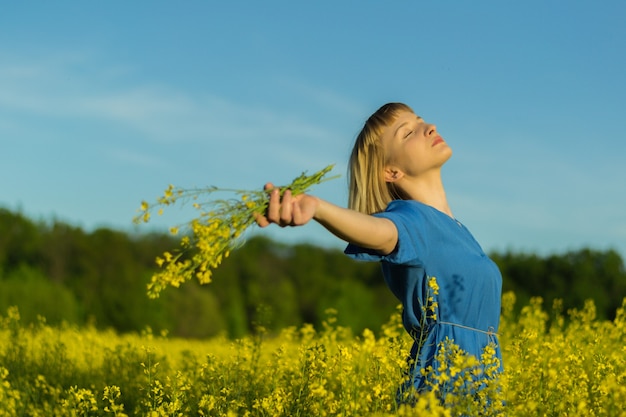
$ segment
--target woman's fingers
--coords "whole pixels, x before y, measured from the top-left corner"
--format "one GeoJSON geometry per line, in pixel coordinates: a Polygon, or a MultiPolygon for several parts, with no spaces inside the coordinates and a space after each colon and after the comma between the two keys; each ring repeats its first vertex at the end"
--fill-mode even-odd
{"type": "Polygon", "coordinates": [[[304,218],[300,204],[296,203],[292,205],[293,209],[292,210],[292,224],[297,225],[301,225],[307,222],[304,218]]]}
{"type": "MultiPolygon", "coordinates": [[[[272,201],[271,194],[270,192],[270,204],[268,208],[264,214],[254,213],[254,217],[257,224],[261,227],[266,227],[273,222],[269,219],[270,215],[270,209],[276,211],[271,203],[272,201]]],[[[274,185],[269,182],[264,185],[264,190],[267,191],[274,189],[274,185]]],[[[275,207],[275,202],[274,205],[275,207]]]]}
{"type": "Polygon", "coordinates": [[[280,219],[280,194],[278,189],[275,189],[270,192],[269,203],[266,217],[270,222],[279,223],[280,219]]]}
{"type": "Polygon", "coordinates": [[[253,213],[254,217],[257,224],[259,226],[262,228],[263,228],[269,225],[270,223],[266,217],[258,213],[253,213]]]}
{"type": "Polygon", "coordinates": [[[255,220],[260,227],[265,227],[272,223],[277,224],[282,227],[289,226],[293,226],[305,224],[310,219],[300,206],[300,196],[294,197],[290,190],[285,190],[281,198],[279,189],[274,187],[272,183],[267,183],[263,188],[269,192],[269,202],[265,215],[259,214],[255,214],[255,220]]]}
{"type": "Polygon", "coordinates": [[[268,207],[265,218],[256,220],[258,224],[263,227],[270,223],[275,223],[283,227],[292,224],[292,209],[293,199],[290,191],[286,190],[281,198],[279,189],[274,187],[270,182],[265,187],[266,190],[270,190],[268,207]]]}
{"type": "Polygon", "coordinates": [[[290,190],[286,190],[283,195],[282,200],[280,207],[279,213],[280,217],[280,222],[278,223],[282,226],[290,225],[293,221],[293,202],[291,192],[290,190]]]}

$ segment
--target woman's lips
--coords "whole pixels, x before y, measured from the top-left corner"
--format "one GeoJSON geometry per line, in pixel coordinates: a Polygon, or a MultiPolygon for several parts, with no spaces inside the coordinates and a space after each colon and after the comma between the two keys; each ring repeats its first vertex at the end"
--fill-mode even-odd
{"type": "Polygon", "coordinates": [[[439,136],[437,136],[433,141],[432,145],[430,146],[434,146],[433,147],[440,143],[442,143],[445,141],[439,136]]]}

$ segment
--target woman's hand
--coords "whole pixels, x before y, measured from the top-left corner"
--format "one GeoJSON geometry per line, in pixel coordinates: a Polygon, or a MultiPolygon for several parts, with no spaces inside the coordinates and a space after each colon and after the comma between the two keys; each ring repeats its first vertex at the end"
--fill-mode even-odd
{"type": "Polygon", "coordinates": [[[255,220],[260,227],[265,227],[272,223],[277,224],[282,227],[303,225],[314,219],[337,237],[347,242],[353,243],[359,246],[376,250],[383,254],[391,253],[397,245],[398,233],[395,224],[389,219],[372,216],[337,206],[322,199],[306,194],[300,194],[294,197],[289,190],[285,191],[281,199],[279,190],[274,188],[273,184],[267,183],[264,189],[270,192],[269,205],[265,215],[259,214],[255,215],[255,220]]]}
{"type": "Polygon", "coordinates": [[[316,197],[304,194],[293,196],[290,190],[285,190],[281,200],[279,189],[275,188],[272,183],[267,183],[264,188],[270,190],[269,205],[267,210],[265,216],[259,214],[255,215],[255,220],[260,227],[265,227],[272,223],[277,224],[282,227],[289,226],[300,226],[306,224],[314,217],[319,201],[316,197]]]}

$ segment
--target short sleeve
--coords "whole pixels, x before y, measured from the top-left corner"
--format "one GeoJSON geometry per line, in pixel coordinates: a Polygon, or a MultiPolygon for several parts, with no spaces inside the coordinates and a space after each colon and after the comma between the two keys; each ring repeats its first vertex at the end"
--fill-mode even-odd
{"type": "Polygon", "coordinates": [[[389,254],[383,255],[374,250],[361,247],[350,243],[343,252],[353,259],[369,261],[385,261],[393,264],[397,264],[418,266],[422,264],[423,255],[426,249],[424,231],[424,216],[419,207],[415,205],[413,201],[395,200],[388,205],[387,209],[383,212],[374,214],[374,216],[389,219],[394,223],[398,231],[398,241],[395,249],[389,254]]]}

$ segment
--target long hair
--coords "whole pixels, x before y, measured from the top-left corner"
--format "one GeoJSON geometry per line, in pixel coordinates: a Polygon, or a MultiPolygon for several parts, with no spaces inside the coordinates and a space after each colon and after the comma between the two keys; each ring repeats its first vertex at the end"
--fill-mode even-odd
{"type": "Polygon", "coordinates": [[[356,139],[349,161],[348,170],[349,196],[348,207],[363,213],[370,214],[384,211],[386,207],[392,200],[401,199],[401,195],[394,185],[385,181],[384,174],[384,169],[387,163],[383,146],[381,140],[384,127],[391,126],[400,113],[405,111],[414,112],[408,105],[401,103],[387,103],[381,107],[368,118],[356,139]]]}

